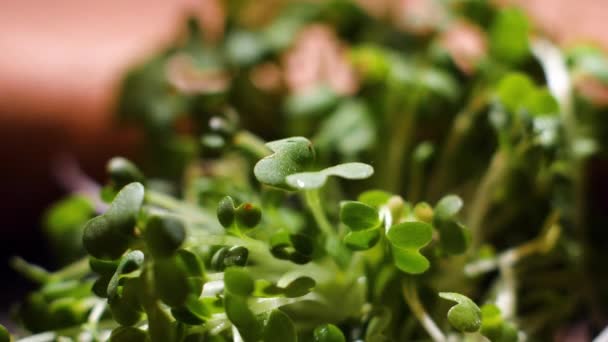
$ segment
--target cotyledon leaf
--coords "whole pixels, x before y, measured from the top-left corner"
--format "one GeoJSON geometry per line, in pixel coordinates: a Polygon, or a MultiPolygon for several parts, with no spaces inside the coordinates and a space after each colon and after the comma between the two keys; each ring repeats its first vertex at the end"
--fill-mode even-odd
{"type": "Polygon", "coordinates": [[[309,190],[321,188],[326,182],[329,176],[335,176],[347,179],[364,179],[372,176],[374,172],[373,167],[364,163],[355,162],[336,165],[316,172],[304,172],[288,175],[285,182],[292,187],[299,190],[309,190]]]}

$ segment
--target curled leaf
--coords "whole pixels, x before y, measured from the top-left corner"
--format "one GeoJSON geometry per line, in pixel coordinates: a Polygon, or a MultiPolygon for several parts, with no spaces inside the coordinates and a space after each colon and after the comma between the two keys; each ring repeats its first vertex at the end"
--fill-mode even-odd
{"type": "Polygon", "coordinates": [[[264,158],[257,162],[254,168],[254,173],[257,179],[262,183],[280,188],[289,189],[286,183],[286,179],[289,175],[305,171],[311,165],[315,158],[315,153],[311,142],[307,139],[303,137],[292,137],[267,143],[266,146],[275,153],[264,158]]]}
{"type": "Polygon", "coordinates": [[[444,299],[458,303],[448,310],[448,320],[453,327],[460,331],[469,333],[478,331],[480,329],[482,322],[481,310],[472,300],[465,296],[457,293],[446,292],[442,292],[438,295],[444,299]]]}

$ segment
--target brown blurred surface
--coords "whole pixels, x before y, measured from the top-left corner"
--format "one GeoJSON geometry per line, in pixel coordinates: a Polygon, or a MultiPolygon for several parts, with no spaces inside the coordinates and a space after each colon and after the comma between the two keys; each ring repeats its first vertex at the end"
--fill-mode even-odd
{"type": "Polygon", "coordinates": [[[33,0],[0,0],[0,206],[2,238],[0,257],[0,278],[5,279],[0,296],[0,314],[8,308],[8,304],[23,294],[27,284],[8,271],[7,258],[12,255],[19,254],[32,261],[50,266],[46,244],[38,230],[42,212],[47,205],[65,193],[51,174],[53,161],[59,154],[70,154],[75,156],[88,174],[102,180],[105,161],[112,155],[131,153],[137,137],[127,130],[116,128],[112,121],[112,109],[116,88],[125,70],[140,59],[160,48],[174,37],[187,12],[198,9],[197,0],[90,0],[54,0],[49,2],[33,0]]]}

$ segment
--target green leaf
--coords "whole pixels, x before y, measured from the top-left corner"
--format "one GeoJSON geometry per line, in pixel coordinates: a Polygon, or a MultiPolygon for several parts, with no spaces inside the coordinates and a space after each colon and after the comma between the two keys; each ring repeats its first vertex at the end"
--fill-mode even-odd
{"type": "Polygon", "coordinates": [[[184,225],[181,220],[174,217],[154,215],[148,219],[144,233],[144,238],[149,249],[153,256],[159,258],[172,256],[178,248],[182,245],[186,237],[186,233],[184,225]]]}
{"type": "Polygon", "coordinates": [[[559,106],[556,100],[546,88],[537,87],[527,75],[517,72],[513,72],[503,77],[499,83],[497,89],[497,95],[500,101],[504,106],[508,110],[512,113],[518,114],[521,110],[526,110],[530,115],[539,116],[555,115],[559,113],[559,106]]]}
{"type": "Polygon", "coordinates": [[[254,289],[254,282],[249,273],[241,268],[236,267],[227,268],[224,272],[224,280],[225,288],[231,293],[241,296],[250,296],[254,289]]]}
{"type": "Polygon", "coordinates": [[[393,255],[395,262],[395,264],[401,271],[412,274],[419,274],[424,272],[430,267],[430,263],[427,258],[422,255],[417,251],[404,249],[393,247],[393,255]]]}
{"type": "Polygon", "coordinates": [[[293,137],[285,139],[279,140],[267,143],[266,146],[275,153],[264,158],[257,162],[254,168],[255,177],[262,183],[273,186],[286,189],[290,189],[285,182],[288,175],[305,171],[314,162],[315,154],[312,144],[308,139],[301,137],[293,137]]]}
{"type": "Polygon", "coordinates": [[[224,304],[226,315],[231,322],[236,326],[240,334],[246,342],[258,342],[262,336],[261,327],[256,317],[247,305],[246,297],[236,295],[229,292],[225,294],[224,300],[224,304]]]}
{"type": "Polygon", "coordinates": [[[10,334],[6,328],[2,325],[0,325],[0,342],[9,342],[11,341],[11,337],[10,334]]]}
{"type": "Polygon", "coordinates": [[[391,193],[381,190],[369,190],[362,193],[358,196],[358,201],[368,205],[377,209],[388,202],[392,195],[391,193]]]}
{"type": "Polygon", "coordinates": [[[519,340],[518,335],[518,331],[515,325],[507,321],[504,321],[499,308],[493,304],[486,304],[481,307],[482,323],[481,334],[487,337],[489,340],[497,342],[516,342],[519,340]]]}
{"type": "Polygon", "coordinates": [[[419,84],[423,85],[432,92],[440,96],[449,100],[454,100],[458,97],[459,91],[459,85],[452,75],[441,69],[427,67],[419,70],[417,75],[419,84]]]}
{"type": "Polygon", "coordinates": [[[608,84],[608,59],[602,50],[593,46],[577,46],[567,53],[569,58],[572,61],[574,73],[580,73],[590,75],[596,78],[604,84],[608,84]]]}
{"type": "Polygon", "coordinates": [[[432,222],[435,215],[433,208],[427,203],[425,202],[420,202],[415,205],[415,206],[413,210],[413,213],[417,220],[428,223],[432,222]]]}
{"type": "Polygon", "coordinates": [[[341,155],[352,156],[369,148],[376,142],[376,128],[371,116],[370,110],[363,101],[357,100],[350,100],[344,102],[322,123],[317,135],[314,140],[316,145],[323,150],[333,150],[338,151],[341,155]]]}
{"type": "Polygon", "coordinates": [[[490,45],[490,52],[495,59],[510,64],[517,64],[523,61],[530,54],[529,42],[530,26],[527,18],[525,14],[522,10],[514,8],[506,8],[499,12],[490,29],[489,35],[490,45]]]}
{"type": "Polygon", "coordinates": [[[288,96],[285,101],[284,106],[285,111],[288,116],[293,118],[306,117],[312,117],[324,114],[334,108],[338,102],[339,96],[330,86],[324,85],[320,85],[288,96]]]}
{"type": "Polygon", "coordinates": [[[519,332],[517,328],[513,323],[509,322],[504,322],[501,337],[500,339],[495,342],[517,342],[520,340],[519,337],[519,332]]]}
{"type": "Polygon", "coordinates": [[[87,252],[94,257],[100,259],[117,259],[128,249],[130,241],[128,237],[113,229],[105,215],[101,215],[89,220],[85,225],[83,235],[83,245],[87,252]]]}
{"type": "Polygon", "coordinates": [[[246,67],[253,65],[261,59],[268,50],[264,39],[257,33],[240,30],[235,30],[230,32],[228,36],[226,37],[225,46],[227,58],[233,65],[246,67]]]}
{"type": "Polygon", "coordinates": [[[530,78],[525,74],[517,72],[512,72],[503,77],[498,84],[497,89],[497,96],[506,109],[513,113],[516,113],[525,106],[526,99],[530,96],[531,93],[535,91],[536,87],[530,78]]]}
{"type": "Polygon", "coordinates": [[[354,231],[350,232],[344,237],[343,241],[346,246],[350,249],[354,251],[360,251],[369,249],[376,245],[380,239],[381,234],[379,228],[372,228],[367,230],[359,231],[354,231]]]}
{"type": "Polygon", "coordinates": [[[526,101],[525,105],[529,112],[535,116],[544,115],[555,115],[559,113],[559,106],[556,100],[547,88],[540,88],[530,93],[526,101]]]}
{"type": "Polygon", "coordinates": [[[364,179],[373,175],[374,170],[369,164],[354,162],[352,163],[346,163],[327,168],[323,170],[315,172],[303,172],[289,175],[286,179],[287,184],[292,187],[299,190],[306,190],[317,189],[323,186],[329,176],[335,176],[347,179],[364,179]]]}
{"type": "Polygon", "coordinates": [[[377,227],[381,224],[377,210],[372,207],[360,202],[352,201],[342,201],[340,209],[340,220],[353,231],[359,231],[377,227]]]}
{"type": "Polygon", "coordinates": [[[89,259],[89,265],[92,271],[102,275],[108,275],[112,276],[115,272],[118,267],[120,260],[103,260],[95,258],[91,256],[89,259]]]}
{"type": "Polygon", "coordinates": [[[235,213],[236,220],[240,228],[254,228],[260,222],[262,213],[259,207],[251,203],[244,203],[236,208],[235,213]]]}
{"type": "Polygon", "coordinates": [[[107,289],[107,293],[109,300],[116,296],[118,289],[119,283],[123,275],[128,274],[137,270],[143,265],[144,259],[144,255],[140,250],[135,250],[130,252],[121,259],[119,264],[108,285],[107,289]]]}
{"type": "Polygon", "coordinates": [[[182,266],[187,276],[187,280],[189,284],[190,293],[194,294],[197,298],[202,291],[205,280],[204,265],[198,256],[194,253],[190,251],[183,249],[179,249],[176,254],[176,260],[179,265],[182,266]]]}
{"type": "Polygon", "coordinates": [[[349,52],[349,58],[357,70],[364,80],[372,82],[380,82],[385,80],[389,74],[391,68],[387,52],[383,47],[366,44],[352,47],[349,52]]]}
{"type": "Polygon", "coordinates": [[[220,223],[224,228],[228,228],[232,226],[234,219],[235,204],[233,199],[229,196],[224,196],[220,201],[217,208],[217,216],[220,223]]]}
{"type": "Polygon", "coordinates": [[[212,267],[219,271],[223,271],[225,268],[233,266],[240,267],[246,266],[249,254],[249,250],[247,248],[240,246],[234,246],[229,248],[227,247],[223,247],[216,251],[213,256],[211,263],[212,267]]]}
{"type": "Polygon", "coordinates": [[[181,307],[177,308],[172,308],[171,311],[172,316],[177,320],[183,323],[191,325],[199,325],[205,322],[207,318],[211,317],[211,314],[204,302],[193,295],[188,297],[185,305],[181,307]]]}
{"type": "Polygon", "coordinates": [[[130,183],[121,189],[116,196],[107,211],[104,215],[114,231],[116,231],[127,236],[133,236],[135,225],[137,217],[143,203],[144,197],[144,186],[140,183],[130,183]]]}
{"type": "Polygon", "coordinates": [[[130,183],[136,182],[141,183],[145,183],[145,178],[142,172],[138,169],[136,165],[127,159],[122,157],[113,157],[108,163],[106,169],[112,183],[111,185],[116,189],[120,189],[130,183]]]}
{"type": "Polygon", "coordinates": [[[391,244],[395,262],[398,268],[407,273],[418,274],[427,270],[430,265],[429,261],[418,251],[428,244],[432,239],[432,228],[428,223],[413,221],[399,223],[392,226],[387,233],[387,237],[391,244]]]}
{"type": "Polygon", "coordinates": [[[482,322],[481,310],[472,300],[465,296],[457,293],[442,292],[438,295],[444,299],[459,303],[448,310],[448,320],[453,327],[462,332],[467,332],[471,333],[479,330],[481,326],[482,322]]]}
{"type": "Polygon", "coordinates": [[[373,167],[367,164],[358,162],[347,163],[341,164],[324,169],[322,172],[328,176],[335,176],[347,179],[363,179],[371,177],[373,175],[374,171],[373,167]]]}
{"type": "Polygon", "coordinates": [[[461,210],[463,203],[459,196],[453,195],[449,195],[442,198],[434,208],[433,223],[440,235],[440,243],[442,250],[449,254],[460,254],[465,252],[468,247],[470,240],[470,236],[468,230],[460,223],[456,219],[457,213],[461,210]]]}
{"type": "Polygon", "coordinates": [[[345,336],[339,328],[332,324],[326,324],[315,328],[313,334],[314,342],[346,342],[345,336]]]}
{"type": "Polygon", "coordinates": [[[481,329],[481,334],[487,337],[491,341],[499,341],[502,334],[503,324],[503,320],[500,309],[496,305],[492,304],[486,304],[481,307],[482,324],[481,329]]]}
{"type": "Polygon", "coordinates": [[[134,307],[130,305],[126,302],[120,299],[120,297],[113,298],[115,299],[108,300],[110,311],[112,315],[112,319],[118,323],[123,326],[132,326],[138,323],[142,318],[142,313],[134,307]]]}
{"type": "Polygon", "coordinates": [[[184,249],[179,249],[176,255],[177,259],[181,260],[181,261],[184,266],[186,271],[189,276],[200,277],[204,277],[204,267],[202,262],[198,256],[194,253],[188,250],[184,249]]]}
{"type": "Polygon", "coordinates": [[[304,276],[295,279],[287,285],[284,289],[284,293],[286,297],[291,298],[300,297],[305,295],[309,293],[316,285],[315,280],[309,277],[304,276]]]}
{"type": "Polygon", "coordinates": [[[390,310],[386,307],[381,307],[378,313],[373,316],[370,320],[367,327],[365,337],[365,341],[389,341],[391,340],[384,336],[384,332],[389,328],[392,318],[392,314],[390,310]]]}
{"type": "Polygon", "coordinates": [[[447,195],[440,200],[436,205],[434,209],[434,222],[443,221],[451,219],[460,211],[463,205],[462,199],[455,195],[447,195]]]}
{"type": "Polygon", "coordinates": [[[435,152],[435,147],[433,143],[428,141],[425,141],[417,145],[413,153],[413,160],[417,163],[424,163],[428,161],[433,155],[435,152]]]}
{"type": "Polygon", "coordinates": [[[180,307],[184,304],[188,297],[192,292],[191,284],[188,280],[189,276],[185,267],[180,259],[175,256],[168,258],[156,259],[153,264],[154,280],[154,288],[157,296],[165,303],[171,307],[180,307]]]}
{"type": "Polygon", "coordinates": [[[293,321],[284,313],[280,310],[276,309],[270,313],[265,325],[263,333],[263,342],[293,342],[297,341],[297,333],[293,321]]]}
{"type": "Polygon", "coordinates": [[[141,290],[140,281],[136,278],[126,278],[121,281],[121,289],[114,295],[109,294],[108,299],[108,303],[114,319],[116,321],[120,324],[126,326],[132,326],[139,322],[142,318],[142,306],[139,300],[141,290]]]}
{"type": "Polygon", "coordinates": [[[270,251],[273,256],[279,259],[285,260],[289,260],[297,264],[303,264],[308,263],[311,259],[314,247],[312,240],[307,236],[300,234],[289,234],[286,232],[280,232],[273,235],[270,240],[271,249],[270,251]]]}
{"type": "Polygon", "coordinates": [[[44,230],[50,241],[55,255],[57,255],[61,262],[65,261],[72,260],[80,255],[82,248],[82,230],[85,223],[95,215],[95,211],[91,200],[86,197],[78,195],[71,195],[54,204],[44,213],[44,230]]]}
{"type": "Polygon", "coordinates": [[[242,267],[246,266],[248,258],[249,253],[248,249],[242,246],[232,246],[227,252],[224,258],[223,263],[224,267],[237,266],[242,267]]]}
{"type": "Polygon", "coordinates": [[[454,220],[446,220],[444,221],[440,221],[436,226],[437,230],[439,231],[441,248],[448,254],[461,254],[465,252],[469,245],[470,241],[470,235],[468,229],[460,223],[454,220]]]}
{"type": "Polygon", "coordinates": [[[432,229],[430,225],[424,222],[412,221],[404,222],[392,226],[387,233],[387,237],[393,246],[404,249],[413,249],[417,250],[423,247],[432,240],[432,229]]]}

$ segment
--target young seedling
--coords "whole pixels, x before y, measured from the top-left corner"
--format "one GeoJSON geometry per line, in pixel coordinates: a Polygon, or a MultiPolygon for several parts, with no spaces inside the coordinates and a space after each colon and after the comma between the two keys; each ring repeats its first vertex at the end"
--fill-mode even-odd
{"type": "Polygon", "coordinates": [[[440,292],[439,296],[444,299],[458,303],[448,310],[447,318],[450,323],[454,328],[462,332],[472,333],[477,331],[481,328],[482,320],[482,314],[480,309],[472,300],[465,296],[457,293],[440,292]]]}

